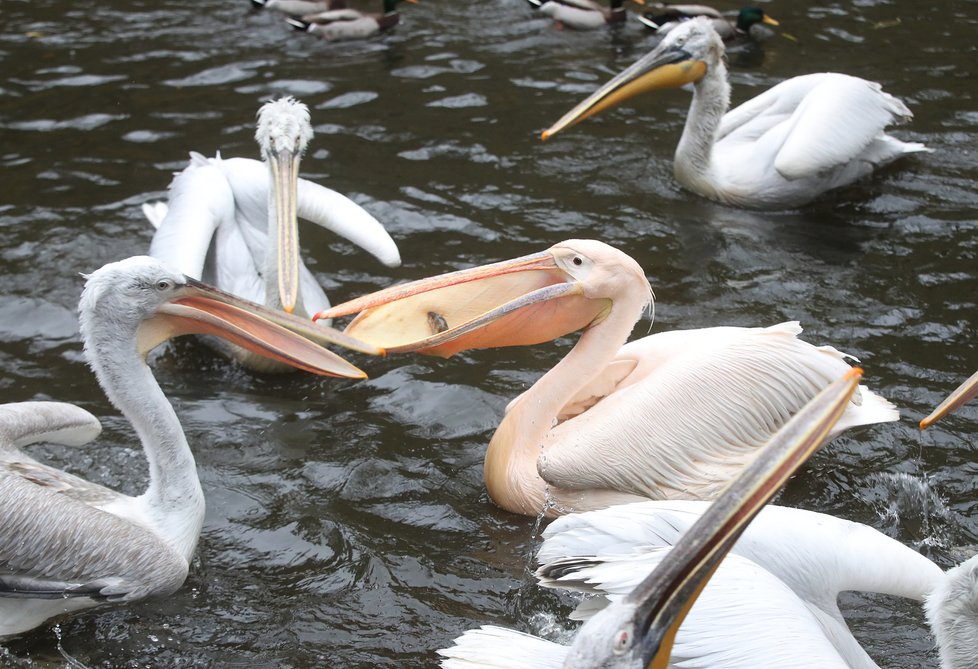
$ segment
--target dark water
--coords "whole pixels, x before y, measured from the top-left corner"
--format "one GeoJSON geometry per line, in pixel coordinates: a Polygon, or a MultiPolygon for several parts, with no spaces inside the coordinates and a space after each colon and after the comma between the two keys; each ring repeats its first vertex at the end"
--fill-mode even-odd
{"type": "MultiPolygon", "coordinates": [[[[64,2],[5,0],[0,5],[0,179],[0,401],[46,398],[75,402],[102,418],[106,431],[96,444],[76,449],[40,447],[40,458],[133,494],[144,486],[144,463],[129,427],[105,399],[81,357],[74,311],[85,271],[147,249],[151,233],[138,205],[162,196],[173,171],[183,168],[189,150],[255,157],[253,118],[261,100],[287,92],[310,104],[316,133],[302,173],[356,199],[387,225],[400,247],[405,266],[390,271],[336,237],[305,226],[302,232],[306,260],[335,301],[393,282],[524,254],[570,237],[594,237],[625,249],[645,267],[657,295],[655,329],[801,321],[811,342],[832,344],[862,359],[869,384],[903,409],[902,422],[848,433],[828,447],[790,485],[782,501],[866,522],[950,565],[978,541],[974,458],[977,406],[920,435],[914,423],[978,365],[975,340],[978,116],[974,1],[777,3],[763,5],[793,35],[730,54],[736,102],[786,77],[818,70],[842,71],[879,81],[911,106],[917,118],[896,134],[934,149],[800,212],[757,214],[717,206],[681,191],[671,178],[671,159],[689,99],[685,91],[664,92],[598,118],[543,144],[537,134],[586,94],[650,47],[652,40],[636,23],[618,32],[561,33],[518,0],[428,1],[407,8],[397,33],[367,43],[332,45],[290,32],[278,16],[250,12],[245,0],[64,2]]],[[[186,585],[170,599],[84,613],[59,624],[63,651],[90,667],[198,666],[295,667],[435,666],[434,652],[466,628],[490,621],[534,631],[563,626],[568,603],[535,588],[525,569],[533,547],[533,520],[502,513],[489,504],[481,482],[481,454],[506,403],[564,355],[574,339],[531,349],[475,352],[446,361],[411,357],[359,361],[372,375],[366,382],[252,376],[190,342],[176,342],[154,357],[154,368],[195,449],[209,508],[196,560],[186,585]]],[[[883,667],[937,666],[931,638],[914,603],[851,595],[843,600],[857,635],[883,667]]],[[[0,665],[64,666],[56,631],[48,626],[5,645],[0,665]]]]}

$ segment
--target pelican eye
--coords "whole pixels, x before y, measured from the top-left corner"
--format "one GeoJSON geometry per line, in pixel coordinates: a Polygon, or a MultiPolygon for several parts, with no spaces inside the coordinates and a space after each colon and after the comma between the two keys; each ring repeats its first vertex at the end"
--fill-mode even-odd
{"type": "Polygon", "coordinates": [[[619,631],[614,641],[614,644],[612,650],[615,655],[619,655],[622,654],[628,650],[630,646],[630,635],[628,631],[623,629],[619,631]]]}
{"type": "Polygon", "coordinates": [[[573,260],[572,261],[574,265],[579,266],[583,265],[583,259],[579,256],[574,256],[573,260]]]}
{"type": "Polygon", "coordinates": [[[169,290],[173,287],[173,283],[167,279],[161,279],[156,282],[155,286],[157,290],[161,292],[169,290]]]}

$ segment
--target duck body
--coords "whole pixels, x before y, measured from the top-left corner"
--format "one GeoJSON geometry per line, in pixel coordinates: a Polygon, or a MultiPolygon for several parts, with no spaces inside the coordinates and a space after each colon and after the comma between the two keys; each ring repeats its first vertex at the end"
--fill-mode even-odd
{"type": "Polygon", "coordinates": [[[703,16],[709,18],[715,30],[724,42],[742,39],[749,39],[762,42],[773,34],[765,25],[778,25],[777,21],[768,16],[760,7],[743,7],[733,20],[711,7],[703,5],[653,3],[648,6],[650,11],[644,12],[639,18],[640,22],[658,35],[664,35],[679,26],[684,21],[699,16],[703,16]]]}
{"type": "Polygon", "coordinates": [[[363,12],[349,8],[302,15],[302,21],[290,22],[295,28],[308,32],[328,41],[345,41],[366,39],[391,29],[400,22],[400,15],[395,6],[402,0],[384,0],[384,11],[380,13],[363,12]]]}
{"type": "Polygon", "coordinates": [[[550,17],[560,25],[577,30],[594,30],[608,25],[623,24],[626,20],[627,14],[623,4],[625,0],[611,0],[610,6],[606,7],[594,0],[529,0],[531,5],[535,7],[542,13],[550,17]]]}

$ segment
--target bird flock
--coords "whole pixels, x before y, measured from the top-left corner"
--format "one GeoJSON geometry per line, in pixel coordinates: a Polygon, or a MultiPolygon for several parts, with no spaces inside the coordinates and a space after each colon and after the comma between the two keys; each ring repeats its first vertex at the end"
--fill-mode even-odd
{"type": "MultiPolygon", "coordinates": [[[[183,586],[201,533],[207,494],[198,479],[193,448],[145,357],[170,338],[191,334],[217,353],[258,374],[295,371],[356,380],[368,375],[334,349],[370,356],[451,355],[475,349],[537,345],[579,331],[577,342],[562,360],[508,405],[485,452],[484,481],[492,502],[515,515],[552,518],[536,556],[540,586],[587,593],[572,616],[586,621],[570,647],[491,625],[467,631],[441,653],[443,667],[878,667],[850,633],[836,598],[845,590],[879,592],[923,602],[946,669],[978,666],[978,556],[945,573],[920,553],[868,527],[826,514],[765,504],[823,440],[855,427],[899,420],[898,408],[862,383],[853,358],[833,347],[805,342],[799,322],[661,332],[628,341],[636,321],[653,307],[653,293],[645,272],[630,255],[597,239],[569,239],[520,257],[396,285],[333,306],[301,255],[299,218],[341,235],[389,268],[402,262],[397,245],[380,221],[345,196],[299,176],[301,161],[314,136],[309,109],[286,96],[260,105],[255,135],[259,158],[190,155],[189,164],[171,180],[165,201],[143,203],[143,212],[154,233],[146,254],[112,262],[86,276],[78,310],[85,356],[108,398],[130,423],[145,454],[149,482],[144,493],[132,497],[43,464],[25,448],[40,441],[81,447],[99,435],[100,421],[77,406],[48,400],[0,405],[0,639],[16,636],[80,610],[170,595],[183,586]],[[333,320],[352,316],[341,332],[333,320]]],[[[662,37],[652,50],[576,105],[542,134],[544,141],[640,93],[689,85],[693,96],[675,156],[674,178],[693,195],[748,209],[794,209],[928,147],[892,137],[887,128],[913,117],[907,106],[872,82],[841,73],[820,72],[789,79],[731,110],[724,42],[769,37],[776,21],[759,8],[744,7],[732,17],[705,6],[646,3],[637,19],[620,0],[530,0],[528,8],[567,29],[597,29],[637,20],[662,37]]],[[[291,26],[330,41],[369,38],[399,24],[398,0],[383,0],[377,14],[353,9],[343,0],[251,0],[260,10],[282,12],[291,26]]],[[[977,373],[920,425],[924,427],[978,395],[977,373]]]]}

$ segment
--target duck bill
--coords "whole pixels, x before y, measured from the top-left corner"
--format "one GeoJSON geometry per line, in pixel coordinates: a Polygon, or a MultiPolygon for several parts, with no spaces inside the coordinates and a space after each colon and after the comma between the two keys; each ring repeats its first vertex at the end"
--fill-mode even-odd
{"type": "Polygon", "coordinates": [[[778,26],[781,24],[776,20],[769,16],[765,14],[762,18],[762,23],[773,26],[778,26]]]}
{"type": "Polygon", "coordinates": [[[594,93],[576,106],[549,128],[542,133],[541,138],[545,140],[558,132],[602,111],[615,106],[632,97],[649,91],[666,88],[676,88],[688,83],[695,82],[702,78],[706,71],[706,63],[692,58],[688,53],[678,48],[668,46],[664,48],[657,48],[606,83],[594,93]]]}
{"type": "Polygon", "coordinates": [[[354,313],[359,314],[345,330],[347,334],[383,348],[386,352],[416,352],[447,357],[463,350],[494,347],[529,345],[543,342],[586,327],[602,317],[611,305],[608,301],[586,298],[580,284],[557,266],[553,255],[546,251],[490,265],[454,272],[393,287],[335,306],[316,315],[314,319],[333,318],[354,313]]]}
{"type": "Polygon", "coordinates": [[[384,351],[326,326],[317,326],[297,317],[263,307],[210,287],[189,278],[187,285],[172,299],[161,306],[153,317],[145,320],[139,328],[137,345],[142,356],[169,338],[187,334],[198,334],[218,336],[252,352],[293,367],[321,375],[354,378],[367,378],[364,372],[323,346],[335,344],[367,353],[383,355],[384,351]]]}
{"type": "Polygon", "coordinates": [[[594,644],[595,638],[581,637],[590,626],[607,629],[607,621],[594,622],[599,616],[622,617],[623,624],[611,628],[630,631],[642,639],[633,646],[643,668],[666,669],[677,630],[707,582],[748,524],[788,479],[820,446],[829,436],[832,428],[844,411],[862,376],[862,370],[854,368],[817,395],[772,437],[743,472],[722,491],[716,500],[678,542],[652,573],[622,600],[605,609],[582,627],[574,644],[594,644]]]}
{"type": "Polygon", "coordinates": [[[286,312],[293,313],[298,302],[299,284],[299,252],[297,210],[297,187],[299,166],[301,155],[297,152],[282,150],[271,152],[269,163],[272,170],[276,228],[274,232],[276,240],[275,267],[280,300],[282,307],[286,312]]]}
{"type": "Polygon", "coordinates": [[[956,410],[978,395],[978,371],[955,390],[930,414],[920,421],[920,428],[925,429],[942,418],[946,415],[956,410]]]}

